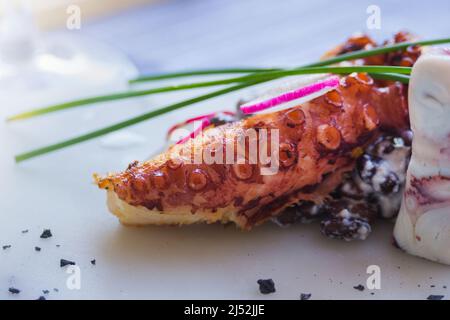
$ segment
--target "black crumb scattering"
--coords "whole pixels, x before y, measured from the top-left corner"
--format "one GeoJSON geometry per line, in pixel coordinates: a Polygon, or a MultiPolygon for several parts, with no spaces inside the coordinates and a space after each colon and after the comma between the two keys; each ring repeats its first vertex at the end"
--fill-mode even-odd
{"type": "Polygon", "coordinates": [[[444,284],[443,289],[447,289],[447,286],[445,285],[444,284]]]}
{"type": "Polygon", "coordinates": [[[21,233],[24,234],[28,233],[30,231],[27,229],[23,230],[22,229],[21,233]]]}
{"type": "Polygon", "coordinates": [[[429,295],[427,298],[427,300],[442,300],[444,297],[444,295],[429,295]]]}
{"type": "Polygon", "coordinates": [[[435,288],[435,285],[430,285],[431,288],[435,288]]]}
{"type": "Polygon", "coordinates": [[[16,288],[12,287],[11,287],[7,290],[12,294],[19,294],[20,292],[20,290],[16,288]]]}
{"type": "Polygon", "coordinates": [[[94,259],[90,261],[92,265],[96,265],[96,259],[94,259]]]}
{"type": "Polygon", "coordinates": [[[358,285],[353,287],[355,289],[359,291],[364,291],[365,287],[361,284],[358,285]]]}
{"type": "Polygon", "coordinates": [[[43,296],[38,296],[40,297],[35,300],[45,300],[47,299],[43,296]]]}
{"type": "Polygon", "coordinates": [[[45,239],[52,237],[52,234],[50,229],[44,229],[44,230],[41,235],[40,238],[45,239]]]}
{"type": "Polygon", "coordinates": [[[11,245],[3,245],[2,248],[4,250],[8,249],[12,247],[11,245]]]}
{"type": "Polygon", "coordinates": [[[301,293],[300,296],[300,300],[309,300],[311,298],[312,294],[310,293],[301,293]]]}
{"type": "Polygon", "coordinates": [[[64,259],[60,259],[60,267],[64,267],[68,265],[75,265],[76,263],[72,261],[64,259]]]}
{"type": "Polygon", "coordinates": [[[43,294],[49,294],[50,291],[48,290],[42,290],[43,294]]]}
{"type": "Polygon", "coordinates": [[[55,292],[59,292],[59,289],[55,288],[53,288],[54,293],[55,292]]]}
{"type": "Polygon", "coordinates": [[[275,288],[275,284],[273,280],[271,279],[260,279],[256,282],[259,284],[259,289],[262,294],[268,294],[273,293],[276,291],[275,288]]]}
{"type": "Polygon", "coordinates": [[[40,252],[41,250],[41,248],[36,246],[35,249],[35,251],[40,252]]]}
{"type": "Polygon", "coordinates": [[[375,295],[375,293],[373,292],[369,293],[372,295],[375,295]]]}

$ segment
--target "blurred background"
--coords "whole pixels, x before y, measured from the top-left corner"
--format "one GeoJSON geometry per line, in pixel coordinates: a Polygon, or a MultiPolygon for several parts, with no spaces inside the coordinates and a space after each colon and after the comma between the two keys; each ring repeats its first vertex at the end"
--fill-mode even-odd
{"type": "Polygon", "coordinates": [[[301,0],[99,0],[4,0],[3,3],[28,3],[37,26],[44,32],[61,32],[81,34],[109,44],[125,52],[142,73],[173,69],[184,69],[215,66],[260,65],[293,65],[317,59],[324,51],[342,41],[355,32],[368,32],[381,40],[399,30],[408,29],[424,37],[436,37],[444,35],[450,31],[446,15],[450,10],[450,2],[446,0],[423,1],[417,0],[410,1],[382,0],[337,1],[323,0],[307,1],[301,0]],[[70,5],[78,5],[81,12],[81,28],[67,31],[66,24],[69,15],[67,10],[70,5]],[[368,29],[367,22],[370,15],[367,11],[372,4],[380,9],[380,28],[368,29]]]}

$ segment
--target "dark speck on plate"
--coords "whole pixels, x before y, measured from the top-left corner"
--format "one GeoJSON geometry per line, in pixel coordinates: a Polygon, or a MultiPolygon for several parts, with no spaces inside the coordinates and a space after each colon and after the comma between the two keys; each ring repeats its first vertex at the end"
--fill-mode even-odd
{"type": "Polygon", "coordinates": [[[353,287],[355,289],[359,291],[364,291],[365,287],[361,284],[358,285],[353,287]]]}
{"type": "Polygon", "coordinates": [[[3,245],[2,248],[4,250],[11,248],[11,245],[3,245]]]}
{"type": "Polygon", "coordinates": [[[49,294],[50,291],[48,290],[43,290],[41,291],[45,294],[49,294]]]}
{"type": "Polygon", "coordinates": [[[16,288],[12,287],[11,287],[7,290],[12,294],[19,294],[20,292],[20,290],[16,288]]]}
{"type": "Polygon", "coordinates": [[[309,300],[311,298],[312,294],[308,293],[301,293],[300,296],[300,300],[309,300]]]}
{"type": "Polygon", "coordinates": [[[41,248],[36,246],[35,249],[35,251],[39,252],[40,250],[41,252],[41,248]]]}
{"type": "Polygon", "coordinates": [[[22,229],[21,233],[24,234],[28,233],[30,231],[27,229],[23,230],[22,229]]]}
{"type": "Polygon", "coordinates": [[[442,300],[444,297],[444,295],[429,295],[427,298],[427,300],[442,300]]]}
{"type": "Polygon", "coordinates": [[[96,260],[94,259],[90,261],[92,265],[96,265],[96,260]]]}
{"type": "Polygon", "coordinates": [[[272,279],[268,279],[262,280],[264,279],[260,279],[256,282],[259,284],[259,289],[262,294],[268,294],[273,293],[276,291],[274,282],[272,279]]]}
{"type": "Polygon", "coordinates": [[[47,299],[43,296],[41,296],[37,299],[35,300],[45,300],[47,299]]]}
{"type": "Polygon", "coordinates": [[[50,229],[44,229],[44,230],[41,235],[40,238],[45,239],[52,237],[52,234],[50,229]]]}
{"type": "Polygon", "coordinates": [[[68,265],[75,265],[76,263],[72,261],[64,259],[60,259],[60,267],[64,267],[68,265]]]}

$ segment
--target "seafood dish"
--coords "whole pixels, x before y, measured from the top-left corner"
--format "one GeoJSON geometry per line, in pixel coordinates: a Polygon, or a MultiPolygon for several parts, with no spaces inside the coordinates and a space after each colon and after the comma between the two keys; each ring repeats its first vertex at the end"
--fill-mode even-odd
{"type": "MultiPolygon", "coordinates": [[[[411,152],[411,135],[408,111],[408,86],[399,82],[378,80],[365,73],[354,73],[340,78],[338,86],[322,95],[304,103],[280,111],[251,115],[219,113],[212,115],[202,135],[170,146],[166,152],[148,161],[132,163],[124,172],[96,178],[100,188],[107,190],[109,209],[126,225],[181,225],[202,222],[233,222],[240,228],[248,230],[269,220],[283,225],[320,219],[322,232],[327,236],[347,240],[364,239],[370,234],[373,222],[379,218],[394,218],[399,210],[406,178],[406,170],[411,152]],[[192,163],[195,151],[217,153],[223,158],[226,149],[249,137],[248,130],[253,129],[257,131],[274,128],[279,129],[279,171],[275,174],[262,176],[261,171],[268,168],[268,164],[250,163],[248,157],[241,163],[192,163]]],[[[414,46],[406,50],[352,61],[356,65],[377,65],[412,66],[422,53],[422,47],[414,46]]],[[[328,57],[366,48],[376,47],[376,43],[367,36],[356,36],[324,55],[328,57]]],[[[391,42],[396,43],[412,40],[411,35],[399,32],[391,42]]],[[[232,148],[232,158],[238,158],[238,148],[232,148]]],[[[256,145],[262,146],[256,135],[256,145]]],[[[248,151],[249,143],[242,149],[248,151]]]]}

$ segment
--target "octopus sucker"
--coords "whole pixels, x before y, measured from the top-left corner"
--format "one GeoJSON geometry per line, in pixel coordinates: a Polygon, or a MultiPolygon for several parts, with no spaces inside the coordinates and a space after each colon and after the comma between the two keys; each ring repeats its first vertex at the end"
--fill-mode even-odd
{"type": "MultiPolygon", "coordinates": [[[[386,132],[401,133],[409,128],[407,97],[407,87],[400,83],[373,80],[368,74],[352,74],[341,78],[340,84],[336,89],[303,104],[280,111],[255,115],[206,128],[202,134],[183,143],[173,145],[165,152],[147,161],[130,165],[125,171],[95,178],[99,188],[108,190],[108,208],[126,225],[180,225],[198,223],[233,222],[240,228],[248,230],[269,220],[280,216],[286,209],[301,203],[324,204],[356,166],[358,156],[386,132]],[[220,161],[194,161],[198,155],[204,155],[208,149],[210,157],[220,161]],[[271,155],[277,155],[267,162],[261,150],[270,150],[271,155]],[[256,157],[249,156],[252,146],[256,146],[256,157]],[[242,149],[236,148],[239,141],[244,141],[242,149]],[[263,139],[262,132],[268,132],[267,139],[263,139]],[[233,154],[226,154],[231,149],[233,154]]],[[[402,64],[403,54],[413,61],[415,50],[394,56],[385,55],[365,59],[356,63],[402,64]]],[[[327,55],[337,54],[376,45],[369,39],[356,38],[349,41],[327,55]]]]}

